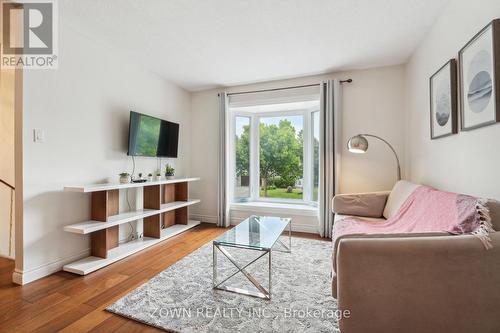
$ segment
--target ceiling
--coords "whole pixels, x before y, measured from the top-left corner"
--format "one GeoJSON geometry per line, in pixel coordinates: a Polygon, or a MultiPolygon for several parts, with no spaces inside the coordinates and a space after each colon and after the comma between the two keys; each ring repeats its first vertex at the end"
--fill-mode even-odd
{"type": "Polygon", "coordinates": [[[168,80],[191,91],[339,71],[400,64],[406,61],[442,11],[448,0],[105,0],[65,0],[59,2],[62,21],[70,23],[94,37],[113,46],[168,80]]]}

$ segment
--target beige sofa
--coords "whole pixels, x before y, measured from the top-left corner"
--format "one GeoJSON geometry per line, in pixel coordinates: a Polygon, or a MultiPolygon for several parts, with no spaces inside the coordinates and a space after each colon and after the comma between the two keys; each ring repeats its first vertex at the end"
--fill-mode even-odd
{"type": "MultiPolygon", "coordinates": [[[[332,292],[338,300],[339,309],[348,313],[340,322],[342,333],[409,332],[500,332],[500,232],[491,234],[493,248],[486,251],[480,240],[470,235],[453,236],[439,232],[434,234],[351,235],[343,237],[334,244],[332,292]]],[[[333,204],[336,221],[349,215],[360,216],[375,224],[394,215],[417,185],[404,181],[397,183],[392,191],[358,194],[336,195],[333,204]]],[[[494,200],[488,203],[495,230],[500,231],[500,204],[494,200]]]]}

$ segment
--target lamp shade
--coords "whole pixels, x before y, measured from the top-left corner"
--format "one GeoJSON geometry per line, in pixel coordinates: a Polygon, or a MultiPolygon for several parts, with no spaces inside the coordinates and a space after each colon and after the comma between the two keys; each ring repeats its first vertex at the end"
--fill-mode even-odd
{"type": "Polygon", "coordinates": [[[363,136],[361,135],[357,135],[351,138],[350,138],[347,144],[347,147],[350,152],[355,153],[365,153],[367,150],[369,146],[367,139],[363,136]]]}

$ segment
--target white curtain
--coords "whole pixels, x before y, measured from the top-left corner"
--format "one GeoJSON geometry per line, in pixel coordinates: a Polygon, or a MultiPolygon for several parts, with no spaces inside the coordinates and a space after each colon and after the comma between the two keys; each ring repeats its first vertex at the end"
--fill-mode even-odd
{"type": "Polygon", "coordinates": [[[222,92],[218,94],[219,100],[219,138],[218,161],[218,207],[217,226],[222,227],[228,227],[230,224],[229,212],[227,176],[228,170],[227,145],[228,136],[227,132],[228,112],[228,97],[226,92],[222,92]]]}
{"type": "Polygon", "coordinates": [[[319,230],[321,237],[331,237],[333,225],[334,215],[332,209],[332,199],[338,191],[339,187],[340,160],[341,146],[341,118],[340,101],[341,93],[340,82],[337,80],[329,80],[321,83],[320,132],[320,177],[319,200],[319,230]]]}

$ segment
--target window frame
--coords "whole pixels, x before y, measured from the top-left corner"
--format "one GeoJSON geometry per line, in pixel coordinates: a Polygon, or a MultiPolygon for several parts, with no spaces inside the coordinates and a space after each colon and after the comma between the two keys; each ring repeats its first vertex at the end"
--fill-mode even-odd
{"type": "MultiPolygon", "coordinates": [[[[314,200],[314,132],[315,128],[314,117],[316,112],[318,115],[318,132],[322,131],[321,130],[321,116],[319,108],[318,110],[312,110],[310,114],[310,131],[311,129],[310,138],[310,150],[311,154],[310,159],[311,167],[309,177],[311,177],[310,179],[311,191],[310,189],[311,201],[318,207],[319,197],[319,193],[316,200],[314,200]]],[[[321,164],[319,162],[320,157],[318,155],[318,193],[319,191],[320,181],[319,182],[321,164]]],[[[318,136],[319,145],[321,145],[320,135],[318,136]]],[[[320,151],[317,153],[320,154],[320,151]]]]}
{"type": "Polygon", "coordinates": [[[314,107],[282,111],[257,112],[247,111],[237,111],[229,107],[230,118],[229,127],[230,125],[229,134],[230,169],[228,174],[229,178],[230,198],[231,203],[254,202],[262,202],[303,205],[318,206],[318,202],[313,200],[313,181],[314,177],[313,156],[313,113],[319,111],[319,105],[314,107]],[[299,115],[303,117],[303,136],[304,140],[303,147],[303,199],[298,199],[268,198],[260,196],[260,122],[261,118],[278,117],[297,116],[299,115]],[[236,165],[235,140],[236,130],[236,117],[246,117],[250,118],[250,168],[249,172],[250,180],[249,184],[250,190],[250,196],[246,199],[236,200],[235,195],[236,165]]]}
{"type": "MultiPolygon", "coordinates": [[[[249,118],[250,131],[253,129],[252,120],[251,116],[245,113],[240,115],[232,114],[231,115],[229,123],[229,137],[230,139],[228,143],[229,153],[229,170],[228,174],[229,178],[229,198],[231,198],[230,203],[238,203],[247,202],[251,200],[245,200],[245,198],[237,198],[240,200],[236,200],[235,191],[236,169],[236,147],[235,143],[236,129],[236,118],[239,117],[249,118]]],[[[249,160],[250,166],[249,175],[250,181],[249,185],[250,189],[250,195],[248,198],[252,198],[252,184],[251,182],[253,178],[252,169],[251,156],[252,158],[252,143],[250,140],[250,155],[249,160]]],[[[250,138],[252,137],[252,133],[250,133],[250,138]]]]}

